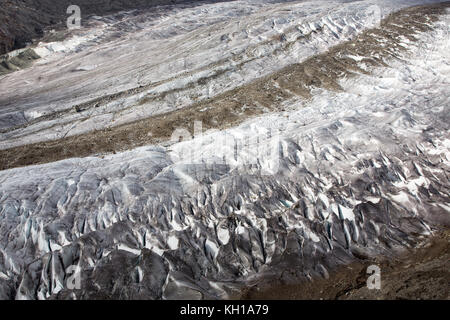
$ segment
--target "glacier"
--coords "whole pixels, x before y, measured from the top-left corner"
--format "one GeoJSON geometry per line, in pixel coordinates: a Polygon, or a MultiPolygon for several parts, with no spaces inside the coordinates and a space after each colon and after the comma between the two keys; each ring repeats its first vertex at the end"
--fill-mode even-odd
{"type": "MultiPolygon", "coordinates": [[[[420,33],[414,43],[405,38],[403,44],[408,49],[367,73],[338,79],[341,90],[312,88],[310,99],[295,96],[281,102],[283,109],[264,113],[229,128],[203,130],[200,123],[184,142],[175,140],[116,153],[76,158],[0,171],[0,299],[228,299],[238,296],[241,289],[276,274],[286,282],[326,277],[336,267],[371,257],[395,257],[407,248],[415,246],[440,227],[449,225],[450,103],[450,17],[449,10],[432,24],[432,31],[420,33]],[[69,266],[76,266],[81,278],[81,289],[68,289],[69,266]]],[[[120,26],[100,21],[79,37],[62,44],[41,44],[37,50],[43,58],[32,67],[1,77],[1,149],[92,131],[96,127],[114,126],[154,114],[175,111],[193,103],[188,97],[195,93],[198,99],[206,99],[303,60],[357,36],[370,26],[365,23],[370,17],[351,12],[363,12],[374,3],[383,9],[383,17],[399,9],[426,1],[374,1],[273,2],[239,1],[212,4],[165,13],[153,19],[137,15],[136,32],[127,38],[109,39],[120,26]],[[73,111],[73,106],[105,95],[142,86],[142,90],[82,112],[73,111]],[[170,90],[171,97],[135,106],[145,94],[162,94],[170,90]],[[188,86],[190,82],[222,69],[231,69],[212,78],[203,86],[188,86]],[[321,29],[306,42],[296,43],[296,35],[321,29]],[[271,43],[266,40],[281,32],[287,40],[271,43]],[[245,25],[234,33],[230,16],[245,25]],[[244,54],[250,45],[259,53],[254,58],[244,54]],[[293,45],[277,54],[277,47],[291,41],[293,45]],[[145,63],[147,50],[153,50],[152,63],[145,63]],[[42,74],[50,80],[36,86],[42,74]],[[126,53],[111,59],[126,47],[126,53]],[[183,58],[183,49],[191,53],[183,58]],[[58,117],[45,116],[56,112],[58,117]]]]}

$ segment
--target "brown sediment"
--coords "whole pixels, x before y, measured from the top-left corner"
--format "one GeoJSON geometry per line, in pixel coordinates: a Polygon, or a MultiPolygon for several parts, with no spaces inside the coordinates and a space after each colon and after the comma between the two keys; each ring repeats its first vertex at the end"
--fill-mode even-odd
{"type": "Polygon", "coordinates": [[[411,300],[424,299],[449,299],[450,287],[450,229],[438,233],[427,241],[421,248],[411,250],[395,260],[379,259],[363,259],[330,272],[328,279],[319,278],[288,285],[277,279],[265,279],[258,284],[243,290],[240,299],[247,300],[317,300],[321,299],[328,300],[386,300],[407,299],[411,300]],[[367,280],[369,276],[366,269],[373,264],[380,268],[381,288],[369,290],[367,286],[367,280]]]}
{"type": "MultiPolygon", "coordinates": [[[[201,101],[185,108],[162,114],[119,126],[63,138],[57,140],[37,143],[1,150],[0,170],[36,164],[47,163],[73,157],[81,157],[122,151],[139,146],[164,142],[169,140],[174,130],[181,127],[192,130],[194,121],[202,121],[204,129],[216,128],[221,129],[236,125],[249,118],[268,112],[282,110],[285,102],[293,98],[309,99],[313,88],[322,88],[334,91],[340,91],[339,79],[369,72],[368,67],[387,66],[391,58],[399,58],[399,52],[407,49],[401,45],[404,37],[414,42],[418,33],[430,31],[434,22],[450,7],[450,2],[436,4],[407,8],[394,13],[383,20],[380,27],[365,31],[352,40],[333,47],[325,53],[314,56],[301,63],[291,65],[269,75],[242,86],[223,93],[213,98],[201,101]],[[354,60],[350,56],[364,57],[361,61],[354,60]]],[[[117,99],[119,96],[113,95],[78,106],[80,110],[102,102],[117,99]]],[[[142,88],[130,89],[139,92],[142,88]]],[[[147,97],[143,99],[154,99],[154,97],[147,97]]],[[[127,92],[118,94],[130,94],[127,92]]]]}

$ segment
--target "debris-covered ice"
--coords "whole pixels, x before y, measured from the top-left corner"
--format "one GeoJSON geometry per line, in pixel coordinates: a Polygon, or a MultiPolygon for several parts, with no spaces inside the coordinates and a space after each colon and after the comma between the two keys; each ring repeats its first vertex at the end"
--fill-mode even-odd
{"type": "Polygon", "coordinates": [[[85,22],[85,28],[75,31],[71,37],[61,42],[40,43],[35,50],[43,58],[32,68],[0,77],[0,149],[76,135],[96,129],[117,126],[160,113],[182,108],[197,101],[209,98],[292,64],[305,60],[376,25],[379,19],[400,8],[430,1],[397,0],[353,1],[334,0],[320,1],[278,1],[240,0],[170,10],[160,7],[138,14],[134,12],[104,18],[94,17],[85,22]],[[77,106],[86,103],[81,111],[77,106]],[[120,95],[112,100],[110,95],[120,95]],[[149,95],[153,99],[143,99],[149,95]]]}
{"type": "MultiPolygon", "coordinates": [[[[47,164],[0,171],[0,298],[35,299],[62,298],[134,298],[175,299],[229,298],[247,284],[269,274],[282,274],[284,280],[324,276],[335,267],[362,257],[391,256],[432,233],[435,225],[449,223],[450,204],[448,179],[450,159],[450,60],[449,15],[445,15],[432,32],[422,34],[417,43],[387,67],[374,69],[372,73],[341,80],[342,91],[316,90],[310,100],[291,101],[284,111],[268,113],[228,129],[206,131],[190,140],[167,145],[150,145],[111,155],[71,159],[47,164]],[[70,288],[67,284],[73,275],[73,265],[79,272],[81,288],[70,288]]],[[[364,29],[364,20],[349,19],[350,12],[378,3],[387,13],[412,1],[344,1],[328,16],[338,1],[271,3],[240,1],[213,4],[198,8],[181,10],[136,24],[136,37],[100,42],[98,46],[88,42],[80,53],[64,53],[59,60],[44,60],[31,69],[19,71],[0,79],[1,102],[10,101],[2,110],[21,110],[31,117],[50,111],[61,110],[86,99],[135,86],[141,81],[145,83],[176,77],[150,89],[156,92],[183,85],[191,79],[214,69],[203,68],[215,63],[217,68],[228,68],[230,63],[241,63],[242,69],[217,78],[213,94],[220,92],[219,85],[236,86],[331,46],[364,29]],[[336,17],[331,34],[324,33],[277,55],[273,46],[262,44],[277,32],[284,31],[287,41],[297,32],[306,33],[330,23],[330,17],[336,17]],[[181,75],[182,68],[174,64],[189,50],[188,69],[198,71],[181,75]],[[44,67],[49,81],[35,86],[17,86],[25,80],[36,83],[44,67]],[[260,53],[252,60],[239,50],[245,45],[253,45],[260,53]],[[64,79],[66,86],[55,86],[61,79],[56,70],[76,70],[64,79]],[[133,44],[136,48],[114,59],[103,59],[133,44]],[[146,52],[154,48],[153,63],[145,64],[146,52]],[[229,16],[242,24],[234,35],[229,16]],[[288,29],[298,25],[298,18],[303,19],[302,28],[288,29]],[[235,50],[238,61],[229,60],[235,50]],[[135,66],[143,76],[135,78],[135,66]],[[226,39],[235,37],[231,48],[226,39]]],[[[76,122],[75,112],[56,120],[44,120],[2,136],[2,146],[52,138],[50,125],[76,122]]],[[[107,109],[123,110],[140,117],[137,109],[126,109],[131,97],[125,102],[111,102],[107,109]]],[[[172,99],[177,107],[182,107],[181,97],[188,93],[181,92],[172,99]]],[[[156,106],[148,105],[149,112],[157,112],[156,106]]],[[[91,128],[88,123],[74,132],[91,128]]],[[[11,124],[0,120],[3,129],[11,124]]]]}

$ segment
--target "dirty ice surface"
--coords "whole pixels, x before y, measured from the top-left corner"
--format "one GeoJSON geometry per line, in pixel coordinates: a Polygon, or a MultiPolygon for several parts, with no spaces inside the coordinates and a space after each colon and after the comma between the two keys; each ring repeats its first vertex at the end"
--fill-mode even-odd
{"type": "Polygon", "coordinates": [[[196,6],[191,8],[176,7],[169,10],[163,6],[144,12],[124,12],[108,17],[93,17],[83,20],[83,28],[64,41],[38,44],[36,52],[43,57],[31,68],[0,77],[0,149],[71,136],[102,128],[115,126],[184,107],[246,83],[291,64],[300,62],[341,42],[352,38],[364,30],[376,26],[379,19],[400,8],[430,1],[392,0],[351,1],[337,0],[315,1],[280,1],[241,0],[196,6]],[[83,102],[89,105],[77,109],[83,102]]]}
{"type": "MultiPolygon", "coordinates": [[[[449,106],[450,94],[450,41],[448,30],[450,19],[446,14],[433,31],[422,36],[401,59],[392,61],[389,68],[378,68],[371,74],[341,81],[344,92],[315,91],[311,101],[289,101],[284,112],[267,114],[226,130],[205,132],[191,140],[165,146],[146,146],[118,154],[80,159],[70,159],[50,164],[0,171],[0,298],[45,299],[54,297],[81,298],[97,297],[174,299],[229,298],[242,286],[269,274],[283,273],[284,280],[327,275],[328,270],[362,256],[393,255],[403,248],[414,245],[421,235],[431,235],[435,224],[448,223],[450,208],[448,175],[450,160],[449,106]],[[67,285],[70,265],[81,271],[81,290],[71,290],[67,285]]],[[[132,55],[148,50],[145,46],[175,46],[175,41],[161,40],[173,35],[182,45],[193,46],[192,63],[199,67],[217,58],[215,36],[203,43],[209,51],[203,59],[198,36],[179,30],[189,27],[189,15],[207,10],[216,12],[219,20],[233,10],[233,2],[196,8],[189,14],[179,11],[180,26],[161,30],[159,35],[145,29],[138,31],[148,35],[149,43],[137,43],[128,63],[117,63],[118,69],[112,70],[113,59],[101,60],[101,55],[115,54],[110,42],[101,45],[109,50],[94,50],[92,64],[103,68],[95,77],[105,73],[123,72],[124,78],[113,78],[117,87],[129,85],[126,76],[135,60],[132,55]]],[[[254,11],[254,18],[243,21],[261,29],[255,33],[267,39],[271,31],[258,16],[273,15],[275,26],[286,24],[303,7],[312,11],[304,17],[316,17],[335,5],[335,1],[323,1],[323,7],[311,2],[272,5],[249,3],[243,10],[254,11]]],[[[62,82],[59,97],[24,85],[17,93],[25,100],[27,90],[40,99],[28,102],[36,112],[45,101],[62,99],[67,93],[62,82]]],[[[224,17],[222,22],[197,28],[198,32],[222,33],[228,23],[224,17]]],[[[55,70],[43,63],[21,73],[22,79],[33,82],[35,68],[48,68],[58,82],[55,70]]],[[[107,90],[106,83],[92,81],[87,84],[86,95],[107,90]]],[[[344,2],[337,12],[343,14],[370,1],[344,2]]],[[[74,59],[64,60],[68,69],[87,67],[76,61],[77,54],[69,53],[74,59]]],[[[2,79],[1,88],[5,90],[5,81],[20,81],[17,73],[2,79]]],[[[156,81],[157,74],[143,72],[143,82],[156,81]]],[[[242,41],[239,34],[235,48],[244,42],[259,42],[258,35],[242,41]]],[[[318,48],[306,43],[298,52],[315,52],[318,48]]],[[[249,64],[245,74],[264,72],[249,64]]],[[[73,72],[73,80],[92,70],[73,72]]],[[[176,73],[168,64],[163,74],[176,73]]],[[[51,110],[66,107],[56,101],[51,110]]],[[[170,51],[169,60],[183,53],[170,51]]],[[[277,68],[267,62],[268,72],[277,68]]],[[[376,1],[387,5],[398,2],[376,1]]],[[[247,80],[237,77],[236,84],[247,80]]],[[[340,40],[327,38],[330,44],[340,40]]],[[[288,63],[286,56],[278,63],[288,63]]],[[[223,55],[229,54],[223,44],[223,55]]]]}

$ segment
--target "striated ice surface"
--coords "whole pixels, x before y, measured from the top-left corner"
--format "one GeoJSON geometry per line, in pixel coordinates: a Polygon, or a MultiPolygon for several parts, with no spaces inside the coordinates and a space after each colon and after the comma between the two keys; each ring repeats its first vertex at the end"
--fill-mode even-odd
{"type": "MultiPolygon", "coordinates": [[[[175,299],[230,298],[241,287],[269,274],[278,274],[285,280],[325,276],[336,266],[367,257],[395,255],[399,250],[415,244],[421,236],[431,235],[436,225],[449,225],[450,204],[448,179],[450,159],[449,109],[450,105],[450,40],[448,36],[449,16],[433,32],[422,36],[419,46],[386,68],[377,68],[373,74],[342,80],[343,92],[316,90],[311,101],[289,101],[284,112],[267,114],[226,130],[205,132],[188,141],[179,142],[166,146],[147,146],[112,155],[68,160],[42,165],[0,171],[0,298],[33,299],[66,298],[138,298],[175,299]],[[81,287],[72,289],[68,286],[74,265],[79,272],[81,287]]],[[[230,3],[208,9],[229,12],[230,3]]],[[[293,8],[309,5],[314,8],[311,2],[288,5],[293,8]]],[[[341,6],[358,6],[359,1],[341,6]]],[[[283,11],[281,6],[270,9],[283,11]]]]}
{"type": "Polygon", "coordinates": [[[169,11],[164,6],[145,12],[127,12],[108,17],[92,17],[83,21],[84,28],[76,31],[66,41],[39,44],[36,50],[43,58],[32,68],[13,73],[0,78],[0,149],[71,136],[107,127],[113,127],[154,115],[182,108],[198,101],[209,98],[292,64],[300,62],[341,42],[352,38],[364,30],[375,26],[379,19],[398,9],[416,4],[434,2],[419,0],[379,0],[357,1],[332,0],[310,1],[278,1],[241,0],[196,6],[192,8],[176,7],[169,11]],[[76,107],[84,103],[89,103],[80,112],[76,107]]]}

